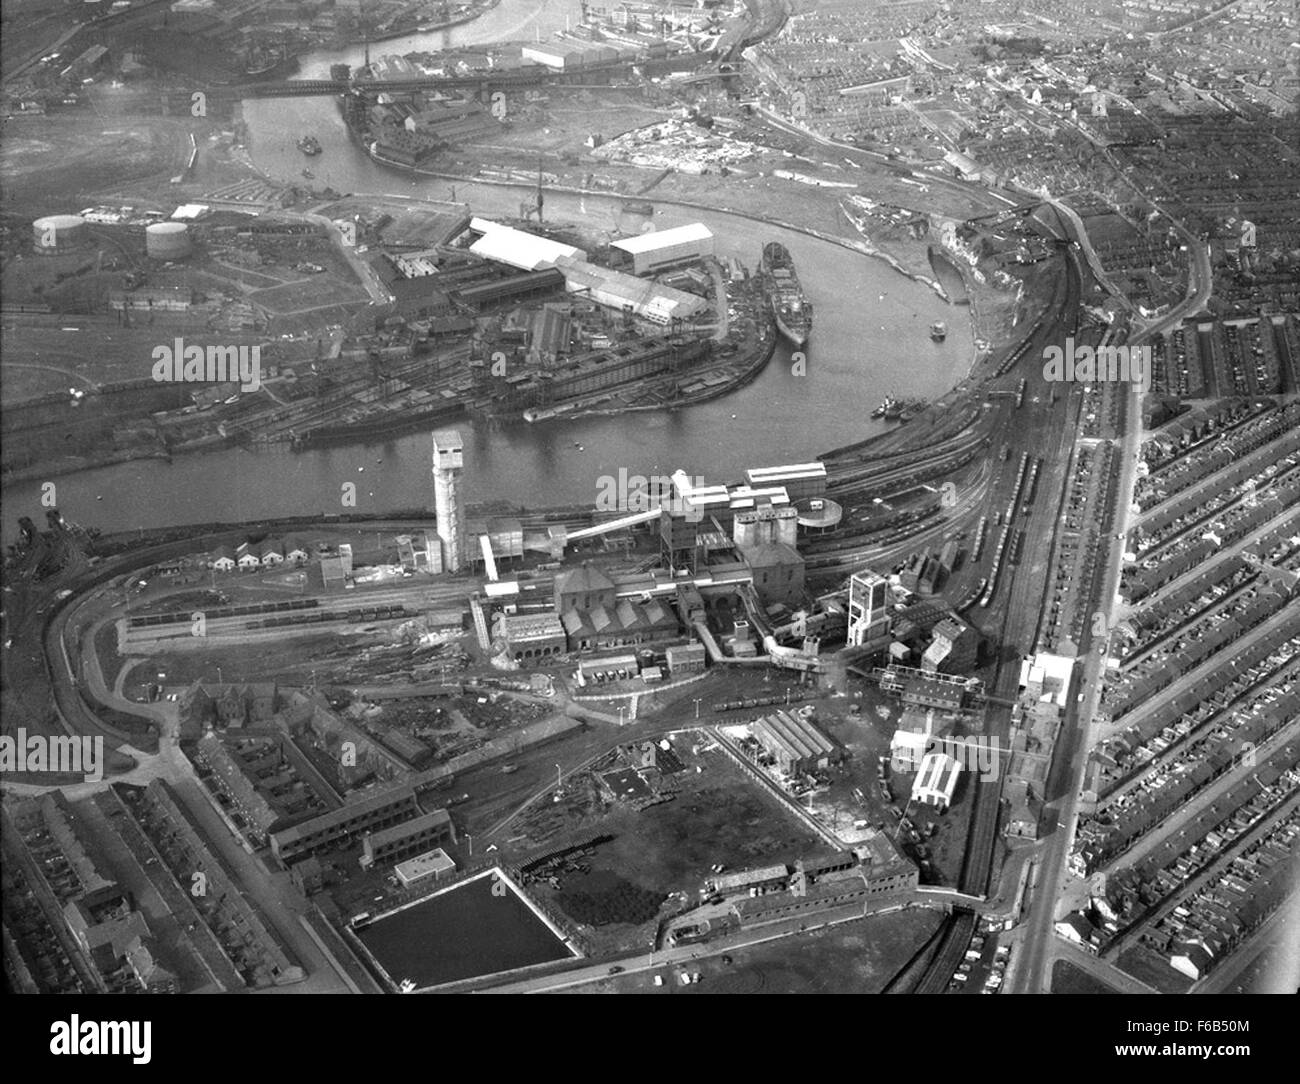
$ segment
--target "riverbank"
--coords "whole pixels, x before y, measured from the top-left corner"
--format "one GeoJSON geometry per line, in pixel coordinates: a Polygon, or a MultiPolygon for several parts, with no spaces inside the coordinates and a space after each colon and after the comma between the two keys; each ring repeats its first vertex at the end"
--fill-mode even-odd
{"type": "MultiPolygon", "coordinates": [[[[424,33],[437,33],[455,28],[473,21],[497,7],[501,0],[479,0],[471,5],[471,9],[453,18],[433,24],[411,26],[401,29],[392,29],[378,33],[370,33],[365,36],[365,43],[374,44],[424,33]]],[[[343,47],[354,46],[357,42],[344,42],[343,47]]]]}
{"type": "Polygon", "coordinates": [[[36,464],[7,471],[0,478],[0,484],[7,486],[75,474],[89,470],[143,460],[153,459],[173,462],[173,453],[162,449],[150,448],[146,449],[118,449],[94,458],[80,456],[36,464]]]}

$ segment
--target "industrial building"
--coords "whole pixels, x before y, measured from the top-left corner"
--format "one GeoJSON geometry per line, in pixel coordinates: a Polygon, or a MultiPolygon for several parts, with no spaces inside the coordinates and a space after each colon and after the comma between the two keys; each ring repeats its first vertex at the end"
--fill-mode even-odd
{"type": "Polygon", "coordinates": [[[609,607],[615,605],[617,594],[615,584],[602,570],[585,563],[577,568],[566,570],[555,577],[553,588],[553,599],[556,612],[561,615],[568,609],[590,610],[599,607],[609,607]]]}
{"type": "Polygon", "coordinates": [[[755,489],[783,487],[792,503],[811,498],[824,497],[827,483],[827,471],[824,463],[819,461],[810,463],[747,469],[744,473],[746,484],[755,489]]]}
{"type": "Polygon", "coordinates": [[[778,604],[794,607],[803,601],[805,589],[805,560],[792,545],[777,542],[741,547],[742,558],[752,571],[754,589],[765,607],[778,604]]]}
{"type": "Polygon", "coordinates": [[[158,285],[145,287],[127,291],[111,291],[109,297],[110,308],[116,311],[162,311],[183,312],[188,310],[193,303],[193,290],[187,286],[158,285]]]}
{"type": "Polygon", "coordinates": [[[767,867],[735,871],[731,873],[716,875],[707,882],[714,893],[724,896],[737,894],[756,895],[785,890],[789,882],[790,871],[787,865],[780,864],[767,867]]]}
{"type": "Polygon", "coordinates": [[[436,880],[446,873],[454,872],[457,868],[454,860],[449,857],[443,849],[437,848],[399,863],[394,867],[394,872],[403,889],[408,889],[432,878],[436,880]]]}
{"type": "Polygon", "coordinates": [[[668,647],[665,652],[667,664],[670,673],[673,677],[683,674],[701,672],[705,669],[707,656],[703,644],[692,643],[685,645],[676,645],[668,647]]]}
{"type": "Polygon", "coordinates": [[[463,441],[456,430],[438,430],[433,433],[433,469],[437,529],[442,551],[442,567],[449,573],[460,572],[464,555],[464,511],[459,491],[461,471],[463,467],[463,441]]]}
{"type": "Polygon", "coordinates": [[[888,638],[890,626],[888,581],[882,576],[870,570],[853,574],[850,581],[847,645],[851,647],[864,647],[888,638]]]}
{"type": "Polygon", "coordinates": [[[451,296],[460,304],[478,312],[506,304],[551,297],[564,289],[565,278],[554,268],[544,268],[537,271],[531,271],[501,279],[460,287],[451,296]]]}
{"type": "Polygon", "coordinates": [[[911,792],[911,800],[934,808],[939,812],[944,812],[950,807],[962,765],[954,758],[942,752],[930,752],[923,757],[911,792]]]}
{"type": "Polygon", "coordinates": [[[680,634],[679,622],[671,606],[657,599],[639,602],[626,598],[620,600],[614,582],[599,569],[586,564],[556,576],[554,587],[554,610],[562,624],[569,651],[606,650],[674,639],[680,634]]]}
{"type": "Polygon", "coordinates": [[[380,793],[270,834],[271,851],[281,862],[288,863],[310,856],[320,850],[344,846],[366,831],[376,831],[422,815],[413,787],[405,786],[380,793]]]}
{"type": "Polygon", "coordinates": [[[904,704],[924,708],[932,708],[949,712],[959,711],[965,702],[966,688],[963,684],[936,677],[911,677],[904,681],[901,692],[901,697],[904,704]]]}
{"type": "Polygon", "coordinates": [[[846,758],[846,752],[820,731],[804,714],[779,710],[772,715],[762,718],[751,724],[750,731],[764,752],[774,760],[784,774],[790,775],[825,768],[846,758]]]}
{"type": "Polygon", "coordinates": [[[562,43],[533,43],[522,46],[521,55],[524,60],[559,70],[570,70],[615,62],[619,57],[619,52],[614,47],[599,44],[574,41],[567,41],[562,43]]]}
{"type": "Polygon", "coordinates": [[[567,290],[571,293],[584,293],[596,303],[621,312],[627,312],[659,324],[689,320],[709,307],[702,297],[587,262],[583,259],[560,256],[554,263],[565,275],[567,290]]]}
{"type": "Polygon", "coordinates": [[[456,843],[456,830],[446,809],[440,809],[364,835],[360,864],[363,869],[369,869],[380,863],[396,862],[428,850],[431,844],[456,843]]]}
{"type": "Polygon", "coordinates": [[[551,614],[503,614],[496,614],[493,628],[494,634],[505,642],[507,651],[513,660],[522,666],[550,661],[567,651],[566,632],[565,627],[560,618],[551,614]]]}
{"type": "Polygon", "coordinates": [[[637,675],[638,669],[638,660],[634,654],[620,654],[600,656],[584,659],[580,663],[578,672],[581,684],[610,680],[623,680],[637,675]]]}
{"type": "Polygon", "coordinates": [[[1022,660],[1019,682],[1020,699],[1035,717],[1048,719],[1060,717],[1064,712],[1072,679],[1075,660],[1067,657],[1041,652],[1036,655],[1022,660]]]}
{"type": "Polygon", "coordinates": [[[822,859],[802,859],[795,864],[793,872],[786,866],[771,867],[765,870],[741,871],[727,879],[717,878],[715,882],[727,881],[729,895],[738,895],[751,885],[747,894],[733,901],[731,906],[741,925],[746,927],[861,902],[864,908],[875,898],[914,890],[919,882],[917,866],[902,856],[882,832],[872,832],[865,841],[846,852],[840,852],[822,859]]]}
{"type": "Polygon", "coordinates": [[[680,633],[679,622],[669,606],[657,600],[640,603],[624,599],[609,607],[600,606],[587,610],[570,608],[560,617],[570,650],[602,650],[660,642],[676,638],[680,633]]]}
{"type": "Polygon", "coordinates": [[[466,521],[463,536],[466,540],[465,560],[470,566],[482,563],[490,580],[496,580],[498,573],[498,561],[522,558],[524,550],[522,521],[515,517],[496,517],[489,519],[471,519],[466,521]]]}
{"type": "Polygon", "coordinates": [[[470,221],[470,229],[483,235],[470,246],[470,252],[480,257],[509,265],[524,271],[534,271],[555,267],[561,258],[584,261],[587,255],[582,249],[476,217],[470,221]]]}
{"type": "Polygon", "coordinates": [[[701,222],[661,231],[653,231],[613,242],[610,247],[621,254],[624,261],[630,262],[634,275],[649,275],[685,263],[693,262],[714,255],[714,235],[701,222]]]}
{"type": "Polygon", "coordinates": [[[891,770],[896,773],[917,771],[927,752],[931,747],[936,734],[945,734],[948,729],[943,720],[936,721],[933,710],[922,714],[908,708],[903,714],[892,737],[890,746],[891,770]]]}
{"type": "Polygon", "coordinates": [[[934,639],[925,652],[922,661],[922,670],[953,674],[969,673],[977,663],[980,635],[973,627],[954,615],[949,615],[935,625],[933,632],[934,639]]]}
{"type": "Polygon", "coordinates": [[[742,549],[755,546],[779,544],[792,547],[797,543],[798,515],[793,507],[765,504],[756,508],[737,512],[734,519],[732,536],[736,545],[742,549]]]}

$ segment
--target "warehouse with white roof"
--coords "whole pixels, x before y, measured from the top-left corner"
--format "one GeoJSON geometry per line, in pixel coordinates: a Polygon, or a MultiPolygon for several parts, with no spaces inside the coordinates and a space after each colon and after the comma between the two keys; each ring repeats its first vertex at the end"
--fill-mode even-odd
{"type": "Polygon", "coordinates": [[[586,253],[581,249],[474,216],[470,223],[470,229],[483,235],[469,247],[475,255],[527,271],[534,271],[555,267],[559,259],[563,257],[580,260],[586,260],[586,253]]]}
{"type": "Polygon", "coordinates": [[[564,275],[568,292],[585,294],[595,302],[622,312],[630,310],[635,315],[660,324],[690,319],[708,307],[705,300],[695,295],[590,263],[580,258],[560,257],[555,264],[564,275]]]}
{"type": "Polygon", "coordinates": [[[700,222],[683,226],[661,231],[653,231],[613,242],[610,246],[630,259],[634,275],[652,274],[678,264],[695,261],[714,254],[714,234],[700,222]]]}
{"type": "Polygon", "coordinates": [[[956,788],[961,766],[956,759],[944,753],[930,752],[923,757],[912,789],[911,800],[934,807],[939,812],[945,812],[951,804],[956,788]]]}

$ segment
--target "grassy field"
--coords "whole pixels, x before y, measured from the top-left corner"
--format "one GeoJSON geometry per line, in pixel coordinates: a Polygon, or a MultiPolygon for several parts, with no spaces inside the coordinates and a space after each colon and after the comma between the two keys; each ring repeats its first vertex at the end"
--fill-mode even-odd
{"type": "Polygon", "coordinates": [[[1193,983],[1191,979],[1174,970],[1163,958],[1144,946],[1139,945],[1123,952],[1115,962],[1121,969],[1140,981],[1146,983],[1162,993],[1186,993],[1193,983]]]}
{"type": "Polygon", "coordinates": [[[1118,994],[1118,991],[1065,960],[1057,960],[1054,965],[1052,977],[1051,992],[1055,994],[1118,994]]]}
{"type": "Polygon", "coordinates": [[[585,993],[728,993],[792,994],[797,993],[878,994],[934,931],[942,917],[935,911],[916,909],[852,921],[692,962],[691,970],[700,972],[700,982],[683,987],[677,979],[677,968],[663,968],[664,986],[655,988],[651,972],[611,977],[571,991],[585,993]]]}

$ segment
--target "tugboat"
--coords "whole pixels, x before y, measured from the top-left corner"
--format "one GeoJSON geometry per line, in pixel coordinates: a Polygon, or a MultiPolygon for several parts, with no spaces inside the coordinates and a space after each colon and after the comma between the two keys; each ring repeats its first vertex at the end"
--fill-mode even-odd
{"type": "Polygon", "coordinates": [[[892,396],[887,396],[872,413],[872,418],[883,418],[889,416],[889,412],[894,410],[899,404],[892,396]]]}
{"type": "Polygon", "coordinates": [[[303,136],[297,143],[298,149],[307,156],[315,156],[320,154],[322,150],[321,143],[312,135],[308,134],[303,136]]]}
{"type": "Polygon", "coordinates": [[[930,326],[930,337],[937,342],[942,342],[946,337],[947,331],[946,324],[940,320],[930,326]]]}
{"type": "Polygon", "coordinates": [[[891,398],[888,401],[888,405],[884,413],[885,420],[894,421],[899,419],[905,405],[901,402],[891,398]]]}
{"type": "Polygon", "coordinates": [[[761,272],[768,301],[779,331],[796,347],[801,347],[806,343],[811,327],[813,309],[806,299],[795,272],[793,261],[785,247],[777,242],[769,242],[763,247],[761,272]]]}

